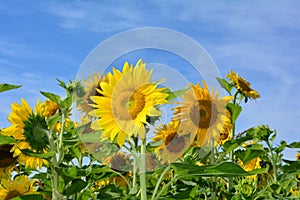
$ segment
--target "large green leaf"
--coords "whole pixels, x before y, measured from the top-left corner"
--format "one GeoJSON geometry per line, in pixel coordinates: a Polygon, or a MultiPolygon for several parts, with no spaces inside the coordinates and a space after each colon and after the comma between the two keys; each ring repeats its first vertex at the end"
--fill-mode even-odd
{"type": "Polygon", "coordinates": [[[227,108],[229,111],[231,115],[231,120],[232,124],[236,124],[235,123],[242,110],[242,107],[238,105],[234,105],[233,103],[228,103],[227,108]]]}
{"type": "Polygon", "coordinates": [[[249,176],[253,173],[244,171],[239,165],[229,162],[225,162],[217,165],[198,166],[194,165],[178,163],[174,163],[170,165],[175,171],[177,176],[187,176],[185,175],[192,176],[215,176],[230,177],[245,176],[249,176]]]}
{"type": "Polygon", "coordinates": [[[73,180],[70,186],[65,189],[65,195],[69,196],[78,192],[79,192],[86,187],[88,183],[80,179],[76,179],[74,180],[73,180]]]}
{"type": "Polygon", "coordinates": [[[15,143],[16,142],[15,139],[9,136],[0,135],[0,145],[9,144],[15,143]]]}
{"type": "Polygon", "coordinates": [[[6,91],[19,88],[21,87],[21,85],[17,85],[5,84],[0,84],[0,93],[6,91]]]}
{"type": "Polygon", "coordinates": [[[169,94],[169,96],[167,98],[168,101],[170,101],[180,96],[186,92],[187,90],[188,89],[184,89],[173,91],[173,92],[168,89],[169,90],[165,90],[162,92],[169,94]]]}
{"type": "Polygon", "coordinates": [[[54,93],[40,91],[40,93],[49,99],[58,104],[60,104],[61,100],[59,95],[53,94],[54,93]]]}
{"type": "Polygon", "coordinates": [[[216,77],[217,80],[221,86],[223,88],[230,94],[233,87],[233,86],[224,79],[222,78],[216,77]]]}
{"type": "Polygon", "coordinates": [[[289,144],[288,143],[287,147],[292,148],[300,148],[300,142],[293,142],[289,144]]]}

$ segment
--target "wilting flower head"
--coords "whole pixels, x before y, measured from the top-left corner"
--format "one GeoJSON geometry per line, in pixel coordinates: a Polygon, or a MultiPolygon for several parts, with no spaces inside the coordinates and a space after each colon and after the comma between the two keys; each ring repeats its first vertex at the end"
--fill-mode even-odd
{"type": "Polygon", "coordinates": [[[147,122],[147,116],[153,117],[161,115],[161,112],[157,110],[156,105],[167,103],[166,98],[168,94],[163,93],[164,88],[158,88],[158,83],[151,82],[152,72],[146,69],[146,64],[140,59],[134,67],[126,62],[124,65],[122,72],[113,68],[113,74],[108,78],[108,82],[101,82],[100,85],[101,89],[95,89],[104,96],[92,96],[91,98],[95,104],[93,106],[95,109],[88,114],[92,115],[98,119],[93,122],[91,127],[95,130],[103,130],[102,139],[109,139],[112,143],[115,139],[119,146],[123,145],[127,137],[139,135],[144,139],[146,130],[145,125],[147,122]]]}
{"type": "Polygon", "coordinates": [[[200,146],[204,144],[208,144],[211,139],[218,139],[222,130],[229,123],[224,123],[230,121],[230,120],[226,114],[227,111],[226,106],[228,102],[231,98],[230,96],[219,98],[217,93],[212,90],[211,94],[206,83],[203,80],[203,87],[200,86],[200,84],[195,85],[191,83],[191,88],[182,96],[183,102],[179,102],[179,106],[176,107],[174,113],[175,115],[174,120],[182,120],[182,130],[178,133],[181,135],[190,134],[191,142],[192,144],[196,136],[196,146],[200,146]]]}
{"type": "Polygon", "coordinates": [[[247,82],[245,78],[241,77],[239,77],[239,75],[232,70],[230,70],[230,72],[226,77],[230,79],[231,82],[235,84],[236,88],[246,97],[249,98],[256,99],[260,97],[260,94],[256,91],[251,88],[251,84],[248,82],[247,82]]]}

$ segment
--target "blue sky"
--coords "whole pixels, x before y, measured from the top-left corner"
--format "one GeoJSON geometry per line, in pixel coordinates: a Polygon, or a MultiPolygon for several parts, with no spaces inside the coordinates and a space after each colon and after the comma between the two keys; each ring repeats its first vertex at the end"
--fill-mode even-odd
{"type": "MultiPolygon", "coordinates": [[[[261,99],[246,104],[239,122],[238,130],[242,130],[258,124],[268,124],[278,131],[278,140],[284,139],[290,142],[300,139],[300,132],[298,128],[300,120],[300,55],[300,1],[229,1],[165,1],[154,0],[148,1],[12,1],[0,1],[0,82],[24,85],[20,89],[1,94],[0,127],[8,126],[7,117],[10,111],[9,105],[23,97],[33,105],[40,96],[39,90],[62,94],[64,93],[57,85],[55,79],[59,78],[66,81],[74,79],[80,66],[89,53],[101,42],[115,34],[134,28],[151,27],[159,27],[171,29],[182,33],[192,38],[202,45],[214,61],[222,76],[226,75],[232,68],[251,82],[253,87],[261,93],[261,99]]],[[[151,57],[152,61],[163,62],[160,58],[151,57]]],[[[287,152],[289,158],[294,158],[294,152],[287,152]]],[[[179,72],[181,68],[173,63],[179,72]]],[[[172,63],[163,63],[171,66],[172,63]]]]}

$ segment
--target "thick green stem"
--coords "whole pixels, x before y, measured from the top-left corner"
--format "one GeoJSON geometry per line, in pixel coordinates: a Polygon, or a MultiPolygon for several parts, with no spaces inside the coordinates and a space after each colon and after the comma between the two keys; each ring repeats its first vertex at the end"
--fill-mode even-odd
{"type": "MultiPolygon", "coordinates": [[[[213,200],[217,199],[216,198],[216,178],[214,177],[212,177],[212,183],[211,196],[213,200]]],[[[212,139],[211,142],[211,147],[212,147],[210,159],[211,165],[214,165],[215,163],[215,155],[214,150],[215,152],[214,143],[214,139],[212,139]]]]}
{"type": "Polygon", "coordinates": [[[157,183],[156,184],[154,191],[152,195],[152,196],[151,200],[155,200],[155,196],[163,179],[168,171],[170,170],[170,166],[167,166],[162,173],[159,178],[157,183]]]}
{"type": "Polygon", "coordinates": [[[268,149],[271,155],[270,156],[270,160],[273,167],[274,175],[273,173],[274,181],[277,182],[277,175],[278,177],[277,172],[277,167],[274,154],[272,148],[271,144],[270,144],[269,140],[267,140],[265,141],[268,147],[268,149]]]}
{"type": "Polygon", "coordinates": [[[141,147],[140,165],[140,180],[141,196],[141,200],[147,200],[147,196],[146,179],[146,139],[145,137],[140,139],[142,140],[141,147]]]}

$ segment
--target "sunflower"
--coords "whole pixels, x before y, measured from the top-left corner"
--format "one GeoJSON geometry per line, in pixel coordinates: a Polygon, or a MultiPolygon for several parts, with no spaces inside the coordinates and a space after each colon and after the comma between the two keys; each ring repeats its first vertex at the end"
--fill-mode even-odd
{"type": "Polygon", "coordinates": [[[113,74],[108,78],[108,82],[101,82],[100,85],[101,89],[95,89],[104,96],[91,96],[91,100],[96,104],[92,105],[95,109],[88,114],[97,118],[91,125],[92,129],[97,130],[104,130],[101,136],[103,140],[108,139],[112,142],[116,139],[117,144],[122,147],[127,137],[139,135],[144,139],[146,130],[145,125],[147,122],[147,116],[153,117],[161,115],[161,112],[156,109],[156,105],[168,103],[167,102],[166,98],[168,94],[163,93],[164,88],[158,88],[158,83],[150,82],[152,71],[146,70],[146,64],[141,60],[139,60],[134,68],[126,62],[123,67],[122,72],[113,68],[113,74]]]}
{"type": "MultiPolygon", "coordinates": [[[[251,160],[246,163],[243,163],[239,158],[238,163],[245,171],[252,171],[252,170],[261,168],[260,162],[263,161],[258,157],[255,158],[251,160]]],[[[249,178],[251,178],[255,180],[257,179],[257,174],[250,176],[246,176],[249,178]]]]}
{"type": "Polygon", "coordinates": [[[106,157],[108,158],[103,159],[105,160],[101,163],[105,165],[110,165],[111,168],[115,170],[122,171],[129,171],[132,165],[130,159],[130,155],[125,153],[126,152],[116,152],[118,153],[115,153],[111,156],[106,157]]]}
{"type": "Polygon", "coordinates": [[[249,98],[256,99],[260,97],[260,95],[257,91],[253,90],[250,86],[252,85],[248,82],[247,82],[245,78],[241,77],[239,77],[239,75],[232,70],[230,70],[230,72],[226,77],[230,79],[230,81],[234,83],[239,91],[246,97],[249,98]]]}
{"type": "Polygon", "coordinates": [[[172,121],[167,125],[163,125],[157,129],[156,134],[155,132],[156,136],[151,140],[156,141],[162,141],[163,143],[155,149],[156,154],[158,158],[162,160],[163,163],[167,163],[166,162],[170,163],[176,161],[184,152],[188,146],[189,143],[187,138],[184,136],[179,136],[178,134],[180,127],[180,122],[178,121],[172,121]]]}
{"type": "Polygon", "coordinates": [[[34,186],[33,188],[34,182],[35,181],[32,181],[28,180],[28,177],[24,175],[23,175],[16,177],[13,181],[5,180],[7,179],[2,179],[0,185],[0,199],[7,200],[11,199],[15,197],[27,195],[32,194],[38,194],[40,193],[36,192],[34,186]]]}
{"type": "Polygon", "coordinates": [[[216,145],[221,144],[223,144],[231,138],[231,134],[233,129],[233,126],[230,120],[229,121],[230,117],[230,112],[228,111],[226,111],[226,116],[228,117],[224,120],[224,124],[219,134],[213,138],[216,138],[216,145]]]}
{"type": "Polygon", "coordinates": [[[6,175],[8,175],[9,176],[12,171],[14,167],[17,162],[18,158],[17,157],[13,157],[13,153],[10,152],[10,151],[13,146],[14,145],[5,144],[4,145],[0,145],[0,179],[6,175]]]}
{"type": "MultiPolygon", "coordinates": [[[[26,140],[25,130],[31,130],[31,127],[27,126],[30,125],[30,121],[32,117],[36,117],[38,115],[35,115],[30,107],[27,102],[23,99],[21,99],[21,104],[15,103],[11,105],[12,111],[9,116],[8,119],[12,125],[9,127],[5,128],[2,130],[2,134],[5,135],[14,137],[17,141],[13,146],[10,151],[11,152],[13,153],[13,157],[19,157],[19,163],[21,164],[25,164],[26,167],[30,167],[33,168],[37,166],[40,168],[42,167],[42,163],[47,163],[47,161],[43,159],[39,158],[33,157],[28,156],[22,153],[22,150],[26,149],[30,149],[34,151],[30,145],[26,140]]],[[[37,106],[36,112],[37,111],[42,111],[41,107],[37,106]]],[[[47,109],[44,109],[43,112],[45,113],[49,113],[47,109]]],[[[38,105],[39,105],[39,100],[37,104],[38,105]]],[[[40,143],[36,143],[37,145],[40,143]]]]}
{"type": "Polygon", "coordinates": [[[90,98],[92,96],[104,96],[97,91],[100,90],[101,90],[100,83],[104,81],[104,82],[108,82],[108,77],[110,73],[109,74],[105,76],[101,76],[100,73],[95,73],[91,76],[88,76],[88,80],[84,80],[85,87],[84,88],[84,95],[81,99],[81,101],[78,105],[79,110],[83,111],[84,113],[88,113],[93,110],[93,107],[89,105],[94,103],[93,102],[90,98]]]}
{"type": "Polygon", "coordinates": [[[58,104],[50,100],[47,100],[41,103],[40,103],[39,99],[36,104],[35,111],[37,113],[41,115],[39,116],[45,117],[49,117],[54,115],[59,109],[59,108],[58,104]]]}
{"type": "Polygon", "coordinates": [[[190,134],[191,143],[193,143],[196,136],[196,140],[197,138],[195,145],[199,147],[204,144],[208,144],[211,139],[217,140],[220,136],[220,132],[224,129],[230,120],[226,114],[227,111],[225,106],[232,97],[228,96],[222,98],[218,98],[218,93],[212,89],[212,93],[210,93],[207,85],[203,80],[203,89],[199,84],[195,85],[191,83],[191,88],[182,96],[183,102],[179,102],[179,106],[175,107],[174,118],[176,120],[182,120],[182,129],[179,133],[179,135],[190,134]]]}

